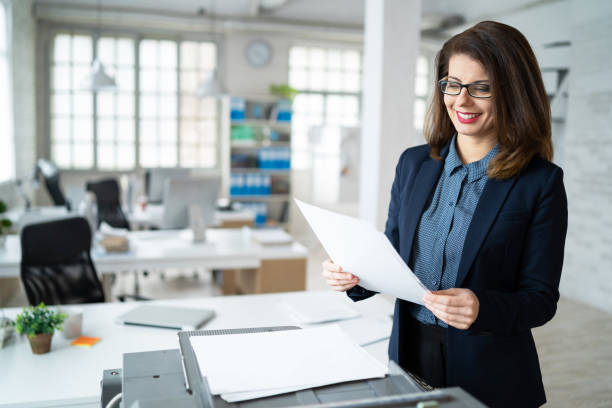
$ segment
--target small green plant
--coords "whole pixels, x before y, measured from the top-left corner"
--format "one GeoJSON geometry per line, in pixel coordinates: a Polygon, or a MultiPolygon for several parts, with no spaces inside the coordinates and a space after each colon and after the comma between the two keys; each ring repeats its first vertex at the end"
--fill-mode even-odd
{"type": "MultiPolygon", "coordinates": [[[[5,228],[6,230],[12,226],[12,222],[8,219],[4,218],[0,215],[0,235],[1,235],[5,232],[5,228]]],[[[6,213],[7,209],[6,204],[1,200],[0,201],[0,214],[6,213]]]]}
{"type": "Polygon", "coordinates": [[[46,305],[42,302],[37,306],[31,306],[23,309],[25,310],[16,317],[16,329],[18,333],[25,334],[31,338],[38,334],[48,333],[51,334],[56,330],[62,331],[63,329],[62,324],[67,317],[65,313],[48,309],[46,305]]]}
{"type": "Polygon", "coordinates": [[[286,99],[292,102],[295,97],[299,92],[297,89],[293,88],[286,84],[269,84],[269,93],[280,98],[286,99]]]}

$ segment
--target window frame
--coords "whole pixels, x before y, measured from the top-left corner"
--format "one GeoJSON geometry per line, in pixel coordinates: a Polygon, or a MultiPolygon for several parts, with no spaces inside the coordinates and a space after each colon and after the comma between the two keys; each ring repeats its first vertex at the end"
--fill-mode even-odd
{"type": "MultiPolygon", "coordinates": [[[[52,71],[54,38],[59,34],[82,35],[90,36],[92,40],[92,57],[96,59],[98,39],[102,37],[127,38],[134,40],[134,144],[135,163],[133,168],[125,169],[109,169],[99,168],[97,154],[98,134],[97,102],[96,93],[92,92],[93,101],[92,105],[93,137],[93,153],[94,157],[93,166],[89,168],[61,168],[62,172],[73,174],[115,174],[141,171],[148,168],[140,165],[140,63],[139,53],[141,41],[149,39],[154,40],[171,41],[177,44],[177,88],[176,92],[177,106],[176,124],[177,138],[177,155],[179,155],[181,137],[180,124],[181,100],[180,75],[180,44],[184,41],[207,42],[213,43],[216,48],[217,70],[223,70],[223,37],[215,33],[178,32],[167,30],[127,29],[120,27],[111,27],[107,26],[103,28],[82,24],[49,23],[43,33],[38,36],[38,46],[42,48],[43,57],[47,64],[43,67],[44,89],[42,105],[46,116],[42,128],[42,151],[47,157],[51,157],[52,147],[52,131],[51,127],[53,115],[52,110],[52,71]]],[[[205,171],[218,171],[222,169],[222,140],[223,136],[222,101],[216,100],[217,109],[215,155],[216,163],[214,167],[195,167],[205,171]]],[[[177,157],[177,165],[169,168],[193,168],[180,166],[180,157],[177,157]]]]}
{"type": "Polygon", "coordinates": [[[13,87],[12,40],[12,17],[11,2],[7,0],[0,0],[0,7],[4,8],[5,20],[5,32],[6,48],[4,57],[6,61],[6,69],[7,81],[6,85],[7,101],[7,122],[8,138],[10,145],[9,147],[12,152],[12,168],[10,173],[6,179],[0,178],[0,186],[10,184],[17,176],[17,153],[14,128],[13,97],[13,87]]]}
{"type": "MultiPolygon", "coordinates": [[[[321,95],[323,99],[322,116],[322,122],[321,126],[326,126],[328,118],[327,105],[329,96],[347,96],[356,97],[358,102],[358,111],[357,113],[358,121],[354,126],[362,127],[363,97],[363,77],[364,67],[363,63],[364,51],[362,46],[352,44],[332,42],[328,43],[309,42],[294,42],[289,45],[286,64],[287,64],[287,77],[288,83],[291,87],[289,80],[291,73],[291,65],[290,61],[291,55],[291,50],[296,47],[309,48],[321,48],[327,51],[331,50],[350,51],[354,51],[358,53],[360,58],[360,64],[359,75],[360,81],[359,92],[301,89],[297,89],[301,95],[321,95]]],[[[292,125],[292,145],[291,149],[292,153],[292,163],[294,160],[294,155],[308,153],[310,152],[310,148],[304,149],[296,149],[293,144],[295,132],[292,125]]],[[[307,169],[313,167],[311,163],[302,169],[307,169]]]]}

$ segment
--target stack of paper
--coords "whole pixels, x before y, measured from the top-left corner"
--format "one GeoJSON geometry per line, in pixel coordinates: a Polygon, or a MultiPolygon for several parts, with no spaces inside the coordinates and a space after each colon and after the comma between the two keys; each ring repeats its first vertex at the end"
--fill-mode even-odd
{"type": "Polygon", "coordinates": [[[390,335],[392,327],[392,320],[389,318],[380,319],[371,317],[364,317],[360,318],[342,321],[337,323],[342,330],[347,334],[350,339],[361,346],[366,346],[390,338],[390,335]]]}
{"type": "Polygon", "coordinates": [[[282,229],[278,228],[272,229],[266,229],[252,230],[251,234],[254,240],[264,245],[275,245],[290,244],[293,240],[291,236],[286,232],[282,229]]]}
{"type": "Polygon", "coordinates": [[[105,222],[102,222],[99,229],[99,245],[105,249],[107,253],[114,252],[125,252],[129,251],[129,241],[126,235],[126,231],[121,229],[114,228],[105,222]]]}
{"type": "Polygon", "coordinates": [[[202,375],[206,377],[212,394],[219,395],[228,402],[240,401],[336,383],[385,376],[388,369],[363,349],[351,341],[337,325],[331,325],[322,327],[274,332],[205,336],[190,337],[202,375]]]}
{"type": "Polygon", "coordinates": [[[298,324],[314,324],[340,320],[356,318],[360,314],[339,299],[330,298],[327,294],[314,297],[302,298],[298,297],[286,299],[280,302],[280,306],[296,319],[298,324]]]}

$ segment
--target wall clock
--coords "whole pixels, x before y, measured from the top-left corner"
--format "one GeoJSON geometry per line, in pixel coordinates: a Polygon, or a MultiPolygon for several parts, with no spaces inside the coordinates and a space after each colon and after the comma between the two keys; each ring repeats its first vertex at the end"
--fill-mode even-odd
{"type": "Polygon", "coordinates": [[[264,66],[268,64],[272,58],[272,49],[271,45],[267,42],[263,40],[258,39],[252,41],[247,45],[246,52],[246,56],[247,60],[251,66],[259,68],[264,66]]]}

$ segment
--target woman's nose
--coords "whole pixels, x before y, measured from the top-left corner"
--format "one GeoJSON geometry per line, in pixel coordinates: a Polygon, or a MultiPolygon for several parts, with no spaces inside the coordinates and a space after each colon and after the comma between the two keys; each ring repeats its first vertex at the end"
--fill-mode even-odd
{"type": "Polygon", "coordinates": [[[457,103],[460,104],[466,104],[471,103],[472,99],[468,92],[468,89],[464,87],[465,88],[462,88],[459,95],[457,95],[457,103]]]}

